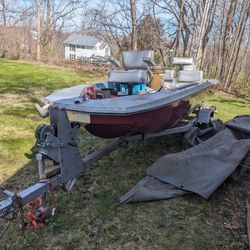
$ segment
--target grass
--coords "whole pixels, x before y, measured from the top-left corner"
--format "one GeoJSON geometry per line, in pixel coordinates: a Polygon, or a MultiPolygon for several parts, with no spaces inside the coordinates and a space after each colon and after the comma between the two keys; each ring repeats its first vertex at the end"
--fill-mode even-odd
{"type": "MultiPolygon", "coordinates": [[[[28,229],[22,237],[17,223],[12,226],[1,240],[1,249],[150,249],[244,249],[247,245],[244,211],[245,205],[245,195],[240,184],[228,180],[208,201],[194,195],[164,201],[116,206],[117,199],[135,184],[144,177],[146,168],[162,155],[177,152],[182,149],[182,136],[171,136],[145,142],[132,144],[126,148],[122,148],[105,157],[91,168],[93,179],[90,183],[85,183],[84,178],[79,178],[71,194],[58,193],[59,210],[56,217],[48,217],[48,224],[44,229],[33,232],[28,229]],[[233,229],[229,229],[224,225],[234,225],[233,229]]],[[[14,191],[28,186],[37,180],[37,166],[35,161],[34,130],[38,124],[48,122],[39,118],[33,108],[33,104],[52,91],[63,87],[77,84],[81,82],[95,80],[85,73],[78,74],[72,70],[48,67],[39,65],[13,61],[0,61],[0,180],[1,186],[14,191]]],[[[233,96],[217,92],[207,96],[207,104],[217,106],[217,116],[225,121],[239,114],[250,114],[250,102],[243,99],[237,99],[233,96]]],[[[79,146],[82,152],[96,148],[106,143],[81,130],[79,136],[79,146]]]]}
{"type": "Polygon", "coordinates": [[[234,97],[236,96],[226,94],[222,92],[217,92],[211,96],[207,98],[208,103],[216,107],[217,107],[217,116],[221,119],[225,121],[229,120],[238,115],[250,114],[250,100],[239,98],[234,97]]]}

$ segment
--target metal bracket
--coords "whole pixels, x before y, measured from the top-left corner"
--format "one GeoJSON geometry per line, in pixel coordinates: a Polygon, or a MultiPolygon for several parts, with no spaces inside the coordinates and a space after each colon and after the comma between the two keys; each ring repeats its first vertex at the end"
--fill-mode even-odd
{"type": "Polygon", "coordinates": [[[50,127],[54,127],[55,134],[48,132],[46,135],[45,141],[43,143],[39,143],[40,148],[39,153],[44,158],[51,160],[53,163],[53,165],[59,165],[60,169],[60,179],[63,184],[73,179],[87,169],[83,161],[79,150],[77,146],[76,137],[79,125],[75,123],[70,123],[66,113],[65,109],[57,107],[50,106],[50,114],[51,122],[50,127]]]}
{"type": "Polygon", "coordinates": [[[214,112],[216,109],[215,107],[212,107],[208,108],[204,108],[200,109],[197,116],[197,121],[195,122],[199,123],[203,123],[208,124],[210,123],[211,116],[212,117],[214,116],[214,112]]]}

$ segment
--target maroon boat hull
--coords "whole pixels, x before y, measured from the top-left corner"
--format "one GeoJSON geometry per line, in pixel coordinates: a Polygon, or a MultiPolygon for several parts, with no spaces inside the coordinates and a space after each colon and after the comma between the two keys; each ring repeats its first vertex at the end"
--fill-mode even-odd
{"type": "Polygon", "coordinates": [[[179,101],[154,110],[147,111],[140,113],[129,115],[91,115],[90,118],[90,124],[85,125],[86,130],[92,134],[99,137],[104,138],[115,138],[126,135],[129,133],[151,133],[158,132],[173,126],[185,117],[188,113],[191,107],[190,102],[185,100],[181,100],[179,101]]]}

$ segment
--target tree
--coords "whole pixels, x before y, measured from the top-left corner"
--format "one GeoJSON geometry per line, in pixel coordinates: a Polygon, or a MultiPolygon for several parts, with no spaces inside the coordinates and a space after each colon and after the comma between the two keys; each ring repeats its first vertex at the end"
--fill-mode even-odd
{"type": "Polygon", "coordinates": [[[157,58],[159,63],[161,57],[161,61],[165,64],[164,57],[161,53],[162,53],[164,45],[161,39],[162,36],[163,38],[163,26],[161,23],[160,19],[154,19],[152,15],[148,14],[143,17],[138,24],[137,28],[138,46],[138,50],[154,50],[156,53],[156,60],[157,58]]]}
{"type": "Polygon", "coordinates": [[[137,50],[137,28],[136,11],[136,0],[130,0],[131,19],[132,28],[131,43],[131,49],[133,50],[137,50]]]}
{"type": "MultiPolygon", "coordinates": [[[[137,24],[139,19],[141,19],[144,14],[143,13],[137,14],[137,9],[136,7],[139,2],[138,0],[111,0],[109,1],[99,1],[97,6],[94,8],[92,8],[86,12],[86,15],[89,20],[87,28],[92,33],[102,37],[110,44],[115,43],[119,51],[126,49],[135,50],[137,49],[137,24]]],[[[86,20],[83,21],[86,22],[86,20]]]]}
{"type": "Polygon", "coordinates": [[[36,55],[36,59],[39,61],[41,58],[41,1],[39,0],[37,0],[37,36],[36,40],[37,46],[36,45],[37,50],[36,55]]]}
{"type": "Polygon", "coordinates": [[[147,15],[142,18],[138,24],[137,28],[138,32],[137,31],[138,37],[138,49],[140,50],[144,50],[151,49],[158,50],[161,45],[161,40],[159,34],[159,29],[162,36],[163,34],[162,25],[159,19],[154,20],[153,16],[151,15],[147,15]]]}

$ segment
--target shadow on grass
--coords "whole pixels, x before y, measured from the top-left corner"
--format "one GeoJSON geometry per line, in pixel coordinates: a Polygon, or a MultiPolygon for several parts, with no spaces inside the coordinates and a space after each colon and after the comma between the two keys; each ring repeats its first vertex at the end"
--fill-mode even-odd
{"type": "MultiPolygon", "coordinates": [[[[18,192],[22,190],[20,189],[24,189],[34,184],[35,184],[36,180],[38,180],[38,169],[37,162],[35,156],[39,149],[35,146],[33,146],[30,150],[29,152],[25,153],[23,157],[29,158],[29,162],[23,166],[13,175],[8,178],[5,182],[1,184],[1,188],[11,190],[9,191],[18,192]]],[[[16,139],[15,142],[16,144],[16,139]]]]}
{"type": "Polygon", "coordinates": [[[219,99],[209,99],[209,101],[212,101],[221,103],[225,103],[240,107],[247,107],[247,105],[250,105],[250,101],[246,100],[238,100],[240,99],[234,100],[226,99],[220,98],[222,99],[217,100],[219,99]],[[244,105],[239,105],[242,104],[244,105]]]}

